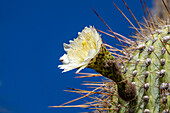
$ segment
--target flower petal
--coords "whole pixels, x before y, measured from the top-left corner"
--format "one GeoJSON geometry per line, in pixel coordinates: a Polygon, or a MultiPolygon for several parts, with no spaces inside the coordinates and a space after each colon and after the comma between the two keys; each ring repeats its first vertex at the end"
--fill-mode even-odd
{"type": "Polygon", "coordinates": [[[66,54],[65,53],[62,57],[61,56],[59,60],[64,64],[68,64],[69,62],[69,61],[66,54]]]}
{"type": "Polygon", "coordinates": [[[94,27],[90,26],[90,28],[86,27],[85,27],[83,31],[78,33],[78,37],[72,41],[71,39],[69,42],[71,44],[63,44],[64,48],[64,49],[67,53],[68,54],[64,54],[60,59],[60,61],[64,64],[57,66],[61,69],[64,69],[63,73],[64,72],[69,71],[73,69],[78,68],[78,71],[77,69],[76,73],[82,70],[83,69],[90,63],[91,59],[95,58],[98,53],[99,53],[102,42],[100,35],[99,35],[94,27]]]}

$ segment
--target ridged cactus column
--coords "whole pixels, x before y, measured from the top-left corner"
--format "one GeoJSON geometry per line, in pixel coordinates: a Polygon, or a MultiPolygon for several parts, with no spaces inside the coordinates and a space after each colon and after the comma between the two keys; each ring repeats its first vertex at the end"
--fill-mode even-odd
{"type": "Polygon", "coordinates": [[[128,80],[135,82],[137,86],[138,93],[136,99],[131,101],[128,106],[123,106],[122,107],[120,111],[121,113],[125,112],[140,113],[144,112],[149,113],[157,113],[165,111],[170,108],[170,104],[168,100],[169,96],[168,84],[170,83],[170,72],[169,74],[170,66],[170,56],[169,52],[170,50],[169,45],[168,43],[170,39],[170,35],[168,31],[170,28],[169,26],[164,26],[148,38],[150,38],[149,39],[143,42],[138,42],[139,44],[133,52],[130,53],[134,56],[134,57],[126,65],[127,72],[123,75],[127,77],[133,76],[133,78],[128,80]],[[129,107],[129,108],[128,111],[126,107],[129,107]],[[132,62],[134,63],[129,63],[132,62]]]}

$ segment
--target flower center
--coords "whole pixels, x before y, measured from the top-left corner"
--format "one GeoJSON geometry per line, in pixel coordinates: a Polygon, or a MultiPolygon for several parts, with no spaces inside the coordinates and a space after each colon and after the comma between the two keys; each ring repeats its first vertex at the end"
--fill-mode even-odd
{"type": "Polygon", "coordinates": [[[85,39],[84,41],[82,41],[83,46],[87,46],[87,43],[85,39]]]}

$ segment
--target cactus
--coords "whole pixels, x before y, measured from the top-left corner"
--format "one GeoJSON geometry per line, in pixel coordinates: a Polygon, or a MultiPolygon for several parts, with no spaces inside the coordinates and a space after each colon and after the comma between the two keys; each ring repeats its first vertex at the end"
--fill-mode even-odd
{"type": "MultiPolygon", "coordinates": [[[[113,35],[110,35],[115,38],[121,43],[124,48],[120,50],[103,43],[101,37],[98,32],[101,32],[105,34],[109,35],[105,32],[98,30],[91,26],[84,29],[74,41],[70,41],[70,44],[64,44],[64,48],[67,53],[63,55],[59,60],[64,64],[58,66],[65,71],[64,72],[77,68],[78,69],[77,73],[85,68],[90,68],[94,70],[100,74],[94,74],[88,75],[85,77],[96,76],[104,76],[110,80],[105,81],[97,88],[92,91],[88,91],[77,89],[71,88],[73,92],[84,93],[88,93],[82,97],[89,97],[93,99],[92,103],[88,102],[81,105],[77,105],[77,107],[87,107],[90,109],[96,109],[96,111],[94,112],[121,113],[169,113],[170,107],[170,40],[170,25],[169,20],[170,15],[168,3],[163,0],[162,1],[164,8],[163,14],[156,14],[161,15],[160,18],[152,16],[147,8],[144,0],[142,6],[146,8],[145,13],[149,13],[146,17],[146,23],[143,29],[138,22],[135,17],[134,18],[139,26],[140,30],[137,29],[123,13],[118,7],[114,4],[117,8],[131,24],[136,31],[136,35],[131,37],[135,40],[125,38],[125,37],[118,38],[117,34],[111,30],[111,29],[101,18],[93,8],[93,10],[99,17],[109,29],[113,35]],[[91,97],[94,94],[99,94],[98,98],[97,96],[91,97]]],[[[124,0],[123,1],[124,3],[133,16],[134,16],[132,12],[128,7],[124,0]]],[[[89,85],[97,85],[93,83],[89,83],[89,85]]],[[[55,105],[50,107],[56,107],[55,105]]]]}

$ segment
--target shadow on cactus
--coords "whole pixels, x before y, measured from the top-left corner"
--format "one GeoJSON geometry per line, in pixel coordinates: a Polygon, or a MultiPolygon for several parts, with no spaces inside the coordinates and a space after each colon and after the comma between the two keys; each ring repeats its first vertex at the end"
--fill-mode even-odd
{"type": "Polygon", "coordinates": [[[163,14],[156,14],[162,16],[154,17],[149,10],[146,5],[145,0],[141,0],[141,4],[143,8],[145,15],[145,24],[140,24],[135,17],[124,0],[122,0],[125,5],[137,23],[139,28],[135,27],[132,23],[118,7],[113,3],[114,5],[132,26],[135,30],[136,34],[132,36],[134,39],[127,38],[113,31],[97,13],[92,7],[92,9],[95,13],[109,29],[110,33],[99,30],[92,26],[84,28],[78,35],[77,39],[69,41],[70,44],[64,44],[64,49],[67,54],[65,54],[59,59],[63,64],[58,67],[65,70],[63,72],[75,69],[78,69],[76,73],[82,75],[76,78],[81,78],[99,76],[104,76],[110,79],[107,81],[96,83],[91,82],[84,84],[97,87],[92,91],[70,88],[69,92],[73,92],[78,93],[82,95],[81,97],[68,102],[60,106],[49,106],[52,107],[79,107],[93,109],[100,113],[102,112],[113,113],[117,112],[120,113],[169,113],[170,103],[170,36],[170,26],[169,22],[170,16],[169,5],[168,1],[160,0],[162,5],[163,14]],[[101,35],[98,33],[100,32],[114,38],[118,40],[123,48],[124,49],[120,50],[107,44],[102,42],[101,35]],[[81,105],[67,106],[65,105],[78,100],[85,97],[90,97],[93,101],[81,105]],[[85,68],[90,68],[94,70],[100,74],[94,74],[78,73],[85,68]],[[97,98],[96,94],[100,95],[97,98]]]}

